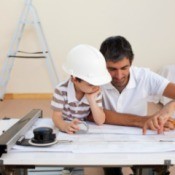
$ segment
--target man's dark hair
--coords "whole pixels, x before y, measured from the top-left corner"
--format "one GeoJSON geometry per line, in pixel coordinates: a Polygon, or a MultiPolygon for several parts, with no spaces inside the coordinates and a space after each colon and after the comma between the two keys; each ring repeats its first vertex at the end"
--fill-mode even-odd
{"type": "Polygon", "coordinates": [[[124,37],[120,36],[112,36],[114,37],[110,37],[103,41],[100,47],[100,51],[103,55],[105,57],[106,61],[111,61],[115,62],[120,60],[126,57],[127,58],[129,59],[130,63],[131,63],[134,57],[134,52],[133,54],[132,48],[130,44],[124,37]]]}

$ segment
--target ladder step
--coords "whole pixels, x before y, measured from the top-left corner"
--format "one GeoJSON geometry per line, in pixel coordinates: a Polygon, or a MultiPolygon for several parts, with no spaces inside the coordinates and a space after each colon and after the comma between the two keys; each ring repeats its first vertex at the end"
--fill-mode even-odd
{"type": "MultiPolygon", "coordinates": [[[[22,51],[18,51],[18,53],[22,53],[31,54],[43,54],[43,52],[41,51],[35,52],[30,52],[22,51]]],[[[44,53],[48,53],[48,51],[45,51],[44,53]]]]}
{"type": "Polygon", "coordinates": [[[10,58],[10,57],[17,58],[28,58],[26,59],[31,58],[47,58],[44,56],[22,56],[12,55],[7,56],[10,58]]]}

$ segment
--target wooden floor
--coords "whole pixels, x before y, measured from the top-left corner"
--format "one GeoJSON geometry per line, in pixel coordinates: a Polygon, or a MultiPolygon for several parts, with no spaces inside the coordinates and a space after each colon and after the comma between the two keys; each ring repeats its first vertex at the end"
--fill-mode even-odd
{"type": "MultiPolygon", "coordinates": [[[[50,107],[51,100],[43,100],[23,99],[15,99],[13,100],[9,99],[5,99],[7,100],[0,101],[0,118],[8,117],[11,118],[20,118],[22,117],[33,109],[41,109],[43,112],[43,117],[51,117],[52,113],[52,111],[50,107]]],[[[87,168],[85,168],[85,175],[104,175],[103,170],[102,168],[92,167],[94,168],[89,167],[87,168]]],[[[150,103],[149,106],[149,114],[150,114],[160,109],[162,107],[159,105],[155,105],[150,103]]],[[[124,167],[123,169],[124,175],[130,175],[132,172],[130,168],[128,167],[124,167]]],[[[174,166],[170,168],[171,170],[171,175],[175,175],[175,170],[174,166]]]]}
{"type": "Polygon", "coordinates": [[[29,112],[33,109],[41,109],[43,112],[43,117],[51,117],[52,111],[50,107],[51,100],[43,100],[21,99],[16,99],[14,100],[4,100],[1,102],[0,103],[0,118],[6,117],[19,118],[20,118],[29,112]]]}

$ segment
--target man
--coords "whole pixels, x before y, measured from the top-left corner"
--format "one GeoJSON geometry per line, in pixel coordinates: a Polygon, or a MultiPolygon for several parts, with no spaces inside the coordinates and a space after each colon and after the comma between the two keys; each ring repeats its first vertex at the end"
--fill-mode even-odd
{"type": "MultiPolygon", "coordinates": [[[[168,104],[162,109],[157,113],[151,116],[147,116],[147,100],[148,96],[158,95],[162,95],[170,98],[175,99],[175,84],[171,83],[166,79],[153,72],[148,69],[135,67],[132,64],[134,57],[131,45],[124,37],[120,36],[108,37],[101,45],[100,50],[104,56],[106,60],[107,68],[112,78],[112,83],[102,86],[104,108],[108,110],[105,111],[106,117],[105,123],[112,124],[141,127],[143,128],[143,134],[146,134],[146,130],[149,129],[155,130],[159,133],[163,132],[164,129],[174,129],[174,126],[171,122],[171,116],[175,110],[175,101],[173,101],[168,104]]],[[[121,169],[119,168],[112,169],[107,167],[105,170],[105,174],[108,175],[118,174],[118,175],[122,174],[121,169]]]]}

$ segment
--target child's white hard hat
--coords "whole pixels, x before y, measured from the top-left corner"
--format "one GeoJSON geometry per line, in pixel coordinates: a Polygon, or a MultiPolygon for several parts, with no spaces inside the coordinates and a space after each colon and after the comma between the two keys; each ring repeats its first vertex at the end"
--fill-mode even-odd
{"type": "Polygon", "coordinates": [[[105,59],[101,53],[95,48],[89,45],[79,45],[75,47],[74,47],[68,54],[64,64],[63,67],[64,70],[69,74],[75,77],[77,77],[93,85],[98,86],[108,83],[111,81],[111,77],[106,67],[106,64],[105,59]]]}

